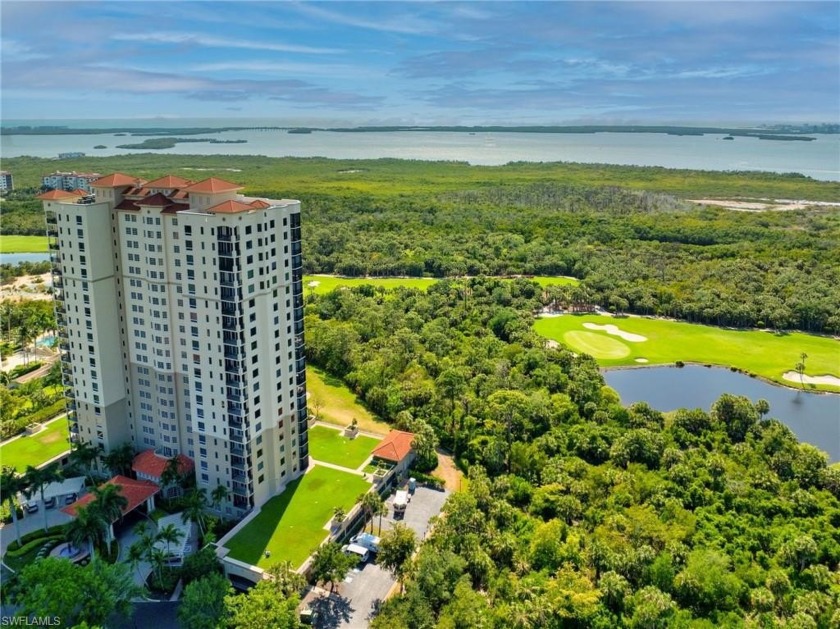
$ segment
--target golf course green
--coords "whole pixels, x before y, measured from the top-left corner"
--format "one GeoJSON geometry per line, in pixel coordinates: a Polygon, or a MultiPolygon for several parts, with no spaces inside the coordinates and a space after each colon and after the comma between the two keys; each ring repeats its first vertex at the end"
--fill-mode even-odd
{"type": "Polygon", "coordinates": [[[539,334],[567,346],[573,351],[590,354],[604,367],[648,364],[653,365],[669,364],[679,361],[733,367],[786,386],[796,386],[798,381],[783,378],[784,373],[793,372],[805,353],[805,377],[835,377],[834,382],[815,382],[812,389],[840,392],[840,340],[796,332],[778,334],[770,331],[726,329],[661,319],[634,317],[617,317],[587,314],[540,318],[535,323],[535,329],[539,334]]]}

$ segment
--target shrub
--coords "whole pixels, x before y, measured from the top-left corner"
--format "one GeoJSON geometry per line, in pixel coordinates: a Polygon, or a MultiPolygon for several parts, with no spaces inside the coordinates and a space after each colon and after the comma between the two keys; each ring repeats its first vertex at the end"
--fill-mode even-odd
{"type": "MultiPolygon", "coordinates": [[[[64,534],[45,537],[40,537],[26,542],[20,547],[13,550],[10,545],[9,549],[7,551],[6,555],[10,557],[19,557],[48,542],[55,540],[60,540],[64,539],[64,534]]],[[[43,531],[41,531],[41,532],[43,536],[43,531]]],[[[14,543],[16,546],[16,541],[14,543]]]]}
{"type": "MultiPolygon", "coordinates": [[[[53,538],[57,536],[63,537],[65,533],[65,524],[61,524],[49,528],[45,533],[42,529],[31,532],[21,536],[21,542],[25,545],[34,540],[39,540],[43,541],[49,538],[53,538]]],[[[12,551],[20,548],[16,539],[7,546],[7,551],[12,551]]]]}
{"type": "Polygon", "coordinates": [[[12,380],[26,374],[34,371],[38,369],[42,366],[42,362],[37,361],[33,361],[25,365],[20,365],[12,369],[8,373],[10,380],[12,380]]]}
{"type": "Polygon", "coordinates": [[[444,480],[432,475],[428,474],[412,469],[410,474],[417,482],[433,489],[442,490],[445,484],[444,480]]]}

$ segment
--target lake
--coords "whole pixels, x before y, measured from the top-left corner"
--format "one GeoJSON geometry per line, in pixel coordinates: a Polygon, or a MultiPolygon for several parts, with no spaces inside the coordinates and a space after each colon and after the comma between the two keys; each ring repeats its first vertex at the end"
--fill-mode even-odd
{"type": "Polygon", "coordinates": [[[628,405],[638,401],[645,401],[658,410],[669,411],[679,408],[701,408],[708,410],[721,394],[728,393],[745,396],[752,400],[765,399],[770,403],[769,417],[777,418],[791,429],[800,440],[815,445],[828,453],[831,461],[840,461],[840,395],[811,393],[789,388],[772,385],[762,380],[722,368],[709,368],[697,365],[681,367],[660,367],[604,370],[606,383],[618,392],[623,403],[628,405]]]}
{"type": "Polygon", "coordinates": [[[11,264],[15,265],[25,262],[45,262],[50,260],[50,256],[49,253],[0,253],[0,264],[11,264]]]}
{"type": "MultiPolygon", "coordinates": [[[[797,172],[819,180],[840,180],[840,135],[813,134],[815,141],[770,141],[738,136],[734,141],[723,141],[721,134],[679,136],[654,133],[550,133],[378,132],[351,133],[319,131],[308,134],[289,134],[284,131],[248,130],[189,136],[194,139],[247,140],[245,144],[181,143],[172,148],[151,152],[165,154],[221,154],[366,159],[389,158],[458,161],[479,165],[499,165],[515,161],[601,163],[724,171],[760,170],[782,173],[797,172]]],[[[142,142],[144,137],[105,135],[27,135],[0,136],[0,149],[5,158],[19,156],[56,157],[61,152],[81,151],[90,156],[105,156],[149,152],[145,150],[116,149],[115,145],[142,142]],[[93,149],[97,145],[105,145],[107,149],[93,149]]],[[[245,126],[249,124],[282,125],[282,121],[247,121],[230,120],[151,121],[68,121],[5,121],[3,125],[30,124],[62,124],[78,127],[140,127],[152,124],[162,127],[191,126],[245,126]]]]}

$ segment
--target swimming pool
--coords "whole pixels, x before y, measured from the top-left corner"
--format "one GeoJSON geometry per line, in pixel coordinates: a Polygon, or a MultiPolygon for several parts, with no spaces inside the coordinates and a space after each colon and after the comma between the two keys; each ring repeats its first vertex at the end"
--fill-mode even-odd
{"type": "Polygon", "coordinates": [[[45,347],[50,348],[54,347],[57,341],[57,337],[53,335],[48,335],[38,339],[34,344],[39,347],[45,347]]]}

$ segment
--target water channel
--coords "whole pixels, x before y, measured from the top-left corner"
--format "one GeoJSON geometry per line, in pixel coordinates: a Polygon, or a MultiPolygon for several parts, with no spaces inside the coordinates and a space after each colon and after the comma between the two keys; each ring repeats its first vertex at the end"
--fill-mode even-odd
{"type": "Polygon", "coordinates": [[[770,403],[769,417],[776,418],[788,426],[800,440],[814,445],[828,453],[831,461],[840,461],[840,395],[815,393],[770,384],[762,380],[722,368],[709,368],[697,365],[690,365],[682,368],[662,367],[605,370],[604,374],[607,384],[618,392],[623,403],[628,405],[638,401],[645,401],[662,412],[682,408],[701,408],[708,410],[717,398],[724,393],[746,396],[753,401],[764,399],[770,403]]]}

